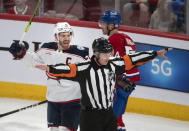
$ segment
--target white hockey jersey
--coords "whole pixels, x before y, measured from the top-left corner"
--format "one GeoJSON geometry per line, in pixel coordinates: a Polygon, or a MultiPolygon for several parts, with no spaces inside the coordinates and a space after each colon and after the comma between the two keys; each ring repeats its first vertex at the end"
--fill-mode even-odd
{"type": "MultiPolygon", "coordinates": [[[[32,52],[34,53],[27,52],[24,58],[23,57],[23,61],[32,66],[35,67],[35,65],[40,64],[49,65],[53,65],[61,63],[67,63],[65,64],[72,63],[77,63],[85,60],[88,59],[89,51],[89,49],[85,47],[75,46],[77,45],[71,45],[69,49],[63,51],[59,51],[58,48],[57,43],[55,42],[49,42],[51,43],[46,43],[42,45],[42,47],[36,52],[32,52]]],[[[71,102],[80,100],[81,97],[80,86],[78,82],[71,80],[64,78],[66,79],[60,79],[47,75],[48,77],[47,83],[48,89],[47,87],[47,92],[46,96],[48,101],[57,102],[71,102]]]]}

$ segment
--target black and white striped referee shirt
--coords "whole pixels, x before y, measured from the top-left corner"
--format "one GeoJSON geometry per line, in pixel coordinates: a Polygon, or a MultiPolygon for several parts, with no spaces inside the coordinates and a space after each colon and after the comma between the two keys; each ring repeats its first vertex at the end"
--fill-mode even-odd
{"type": "Polygon", "coordinates": [[[92,108],[99,109],[107,109],[111,107],[112,106],[113,98],[113,94],[115,83],[115,81],[116,75],[120,75],[126,71],[124,70],[129,70],[136,66],[138,66],[144,64],[158,55],[155,51],[147,51],[145,52],[141,52],[130,55],[125,55],[125,56],[121,58],[117,58],[113,57],[109,60],[108,64],[104,66],[100,66],[95,62],[94,58],[95,56],[92,57],[91,60],[77,64],[69,64],[71,65],[59,64],[51,66],[50,65],[49,75],[53,75],[54,76],[63,78],[68,77],[72,77],[76,78],[79,82],[80,83],[81,91],[82,96],[81,101],[82,106],[87,108],[94,109],[92,108]]]}

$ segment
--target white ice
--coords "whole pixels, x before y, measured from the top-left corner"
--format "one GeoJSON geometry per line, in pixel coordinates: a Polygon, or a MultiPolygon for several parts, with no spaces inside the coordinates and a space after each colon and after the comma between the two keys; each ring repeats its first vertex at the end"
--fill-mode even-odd
{"type": "MultiPolygon", "coordinates": [[[[47,106],[48,105],[44,104],[32,108],[9,115],[0,118],[0,131],[50,131],[47,127],[46,116],[46,110],[47,106]]],[[[145,115],[130,113],[126,113],[124,116],[124,122],[126,123],[127,127],[127,131],[189,131],[189,122],[182,121],[170,119],[159,117],[145,115]]],[[[1,114],[17,109],[36,103],[38,102],[36,101],[24,100],[20,99],[0,98],[0,114],[1,114]]]]}

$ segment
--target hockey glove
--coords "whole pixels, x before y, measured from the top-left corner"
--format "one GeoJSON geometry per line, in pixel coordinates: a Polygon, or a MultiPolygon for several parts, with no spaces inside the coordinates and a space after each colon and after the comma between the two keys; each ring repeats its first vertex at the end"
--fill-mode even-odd
{"type": "Polygon", "coordinates": [[[127,76],[122,76],[118,78],[117,81],[117,85],[121,87],[122,89],[126,91],[126,92],[131,91],[136,87],[135,83],[131,81],[127,78],[125,77],[127,76]]]}
{"type": "Polygon", "coordinates": [[[11,45],[9,49],[9,52],[13,55],[14,59],[14,60],[18,60],[23,58],[25,55],[28,48],[28,46],[25,42],[23,46],[23,44],[21,45],[20,46],[19,41],[14,41],[11,45]]]}

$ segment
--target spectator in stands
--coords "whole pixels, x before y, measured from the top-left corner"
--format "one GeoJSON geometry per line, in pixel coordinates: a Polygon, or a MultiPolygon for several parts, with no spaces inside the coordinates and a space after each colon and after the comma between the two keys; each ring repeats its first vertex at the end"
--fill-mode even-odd
{"type": "Polygon", "coordinates": [[[54,10],[55,8],[55,0],[45,0],[44,3],[44,12],[46,12],[50,10],[54,10]]]}
{"type": "Polygon", "coordinates": [[[53,17],[51,18],[56,17],[56,10],[47,10],[43,15],[43,17],[53,17]]]}
{"type": "Polygon", "coordinates": [[[56,18],[66,19],[73,20],[78,20],[80,19],[76,16],[71,14],[61,13],[57,13],[56,10],[50,10],[46,11],[43,15],[43,17],[47,17],[56,18]]]}
{"type": "Polygon", "coordinates": [[[10,7],[14,6],[14,0],[3,0],[3,4],[4,12],[7,12],[7,9],[12,8],[10,7]]]}
{"type": "Polygon", "coordinates": [[[83,18],[80,20],[93,21],[98,21],[100,17],[101,13],[100,0],[91,0],[93,1],[89,0],[82,0],[83,15],[83,18]]]}
{"type": "Polygon", "coordinates": [[[68,1],[64,1],[56,0],[58,1],[52,0],[45,0],[44,3],[44,11],[45,13],[41,16],[48,17],[61,18],[65,19],[78,20],[93,21],[98,21],[101,14],[100,0],[92,0],[94,1],[88,0],[82,0],[80,1],[76,0],[68,1]],[[81,12],[80,14],[78,13],[81,12]],[[62,8],[63,7],[65,8],[62,8]],[[73,10],[75,11],[72,11],[73,10]],[[77,12],[78,11],[80,12],[77,12]]]}
{"type": "Polygon", "coordinates": [[[0,13],[4,12],[3,1],[0,0],[0,13]]]}
{"type": "Polygon", "coordinates": [[[148,0],[149,7],[149,11],[150,15],[156,10],[158,2],[158,0],[148,0]]]}
{"type": "Polygon", "coordinates": [[[32,10],[31,9],[27,4],[27,0],[14,0],[14,4],[16,4],[14,6],[8,9],[7,8],[7,13],[14,14],[30,15],[32,14],[32,10]]]}
{"type": "Polygon", "coordinates": [[[134,26],[144,27],[148,27],[149,19],[149,9],[148,0],[130,0],[130,2],[126,3],[123,7],[123,15],[124,13],[123,19],[123,23],[127,25],[134,26]]]}
{"type": "Polygon", "coordinates": [[[78,0],[70,1],[63,1],[49,0],[45,0],[44,3],[44,13],[42,15],[43,17],[58,18],[64,19],[75,20],[79,20],[79,18],[71,12],[72,10],[75,6],[77,4],[78,0]],[[66,7],[67,8],[62,8],[62,7],[66,7]]]}
{"type": "Polygon", "coordinates": [[[175,32],[176,30],[176,24],[177,18],[175,14],[170,10],[169,11],[168,4],[171,0],[159,0],[158,2],[158,6],[156,10],[153,13],[151,17],[150,24],[149,23],[149,28],[154,29],[156,29],[164,31],[175,32]]]}
{"type": "Polygon", "coordinates": [[[177,32],[184,33],[186,32],[185,16],[185,9],[186,1],[184,0],[174,0],[170,1],[168,6],[173,13],[177,16],[177,32]]]}

